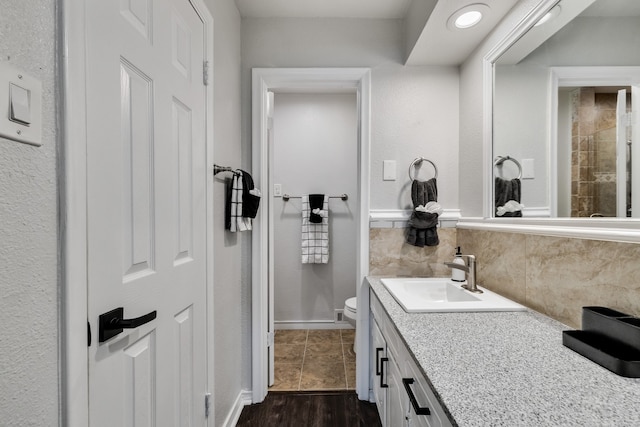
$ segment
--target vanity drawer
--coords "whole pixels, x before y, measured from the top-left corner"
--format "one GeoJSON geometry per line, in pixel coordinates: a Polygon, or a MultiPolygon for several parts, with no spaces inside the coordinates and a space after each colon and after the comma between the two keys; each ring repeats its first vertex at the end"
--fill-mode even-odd
{"type": "MultiPolygon", "coordinates": [[[[441,427],[448,427],[452,425],[444,410],[437,399],[426,379],[411,357],[406,357],[403,369],[403,378],[413,379],[413,384],[409,385],[410,390],[415,397],[416,403],[421,407],[425,407],[429,408],[430,415],[423,415],[417,414],[412,405],[409,403],[410,410],[411,426],[418,426],[441,427]]],[[[409,399],[408,393],[406,398],[409,399]]]]}

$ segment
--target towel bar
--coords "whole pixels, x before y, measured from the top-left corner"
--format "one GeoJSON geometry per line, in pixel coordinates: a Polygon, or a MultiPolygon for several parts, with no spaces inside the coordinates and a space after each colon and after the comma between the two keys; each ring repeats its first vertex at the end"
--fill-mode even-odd
{"type": "Polygon", "coordinates": [[[414,177],[412,175],[412,169],[416,166],[420,165],[423,161],[425,161],[429,163],[433,166],[435,173],[434,178],[438,178],[438,170],[435,164],[435,163],[430,160],[423,157],[419,157],[419,158],[414,159],[412,163],[410,164],[409,169],[408,171],[410,180],[414,181],[414,177]]]}
{"type": "Polygon", "coordinates": [[[225,172],[230,171],[228,172],[233,172],[233,170],[231,167],[221,166],[214,164],[213,167],[214,168],[213,171],[214,175],[216,175],[221,172],[225,172]]]}
{"type": "MultiPolygon", "coordinates": [[[[282,198],[285,202],[292,198],[302,198],[302,196],[292,196],[287,194],[283,194],[282,197],[282,198]]],[[[332,198],[339,198],[344,201],[346,201],[348,200],[348,196],[347,194],[343,194],[339,196],[329,196],[330,200],[332,198]]]]}
{"type": "Polygon", "coordinates": [[[494,167],[502,166],[503,163],[508,160],[514,163],[518,168],[519,173],[518,174],[517,179],[521,179],[522,175],[522,168],[520,163],[515,159],[509,156],[497,156],[494,162],[494,167]]]}

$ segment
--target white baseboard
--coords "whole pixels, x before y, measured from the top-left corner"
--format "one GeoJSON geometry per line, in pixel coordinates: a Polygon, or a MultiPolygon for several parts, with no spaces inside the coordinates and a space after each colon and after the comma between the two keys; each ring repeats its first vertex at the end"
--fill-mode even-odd
{"type": "Polygon", "coordinates": [[[281,329],[281,330],[288,329],[354,329],[347,321],[341,322],[336,322],[328,320],[326,321],[275,321],[274,326],[276,330],[281,329]]]}
{"type": "Polygon", "coordinates": [[[244,406],[252,404],[252,392],[250,391],[244,390],[239,393],[230,411],[223,424],[223,426],[228,427],[235,427],[237,424],[241,414],[244,406]]]}

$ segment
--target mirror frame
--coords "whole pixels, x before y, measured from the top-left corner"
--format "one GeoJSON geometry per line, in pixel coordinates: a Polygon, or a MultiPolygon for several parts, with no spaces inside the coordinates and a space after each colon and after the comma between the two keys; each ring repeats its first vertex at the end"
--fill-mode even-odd
{"type": "Polygon", "coordinates": [[[522,36],[542,17],[561,0],[541,0],[538,4],[494,46],[489,51],[483,58],[482,62],[483,78],[483,137],[484,197],[483,218],[466,218],[459,221],[458,226],[467,229],[488,230],[571,238],[577,238],[630,243],[640,243],[640,220],[593,218],[586,219],[566,218],[494,218],[492,213],[494,204],[493,175],[493,112],[494,62],[522,36]]]}

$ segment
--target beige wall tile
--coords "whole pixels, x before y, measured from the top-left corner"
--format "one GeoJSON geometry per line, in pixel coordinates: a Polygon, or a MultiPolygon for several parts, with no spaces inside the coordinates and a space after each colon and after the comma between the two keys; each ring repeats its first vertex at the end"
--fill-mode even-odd
{"type": "Polygon", "coordinates": [[[524,235],[509,233],[500,233],[484,231],[458,230],[458,243],[463,253],[475,255],[476,259],[476,265],[477,283],[504,296],[522,304],[526,304],[525,271],[525,240],[524,235]]]}
{"type": "Polygon", "coordinates": [[[527,236],[527,302],[529,306],[575,328],[580,328],[582,307],[590,305],[602,305],[635,315],[640,315],[640,266],[637,261],[640,257],[640,245],[600,241],[536,236],[527,236]]]}
{"type": "Polygon", "coordinates": [[[370,275],[379,275],[417,276],[436,277],[446,277],[450,275],[450,270],[442,263],[452,260],[456,244],[456,228],[438,228],[438,234],[440,243],[438,246],[421,248],[410,245],[405,242],[405,229],[397,229],[370,229],[370,275]]]}

